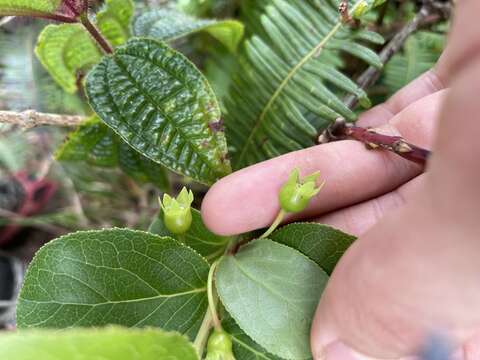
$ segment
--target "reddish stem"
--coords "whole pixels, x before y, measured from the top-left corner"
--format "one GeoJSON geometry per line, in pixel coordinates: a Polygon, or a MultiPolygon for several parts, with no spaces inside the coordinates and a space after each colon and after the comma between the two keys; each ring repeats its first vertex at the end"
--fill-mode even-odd
{"type": "Polygon", "coordinates": [[[338,120],[332,128],[324,135],[331,140],[338,140],[351,139],[359,141],[365,144],[370,149],[382,149],[390,151],[408,160],[416,163],[425,167],[427,161],[431,154],[429,150],[424,149],[408,142],[403,138],[399,136],[392,136],[380,134],[369,129],[364,128],[346,123],[342,120],[338,120]]]}
{"type": "Polygon", "coordinates": [[[95,40],[107,54],[111,54],[113,53],[113,49],[106,39],[103,36],[96,27],[89,19],[87,14],[86,13],[81,15],[80,20],[83,25],[95,40]]]}

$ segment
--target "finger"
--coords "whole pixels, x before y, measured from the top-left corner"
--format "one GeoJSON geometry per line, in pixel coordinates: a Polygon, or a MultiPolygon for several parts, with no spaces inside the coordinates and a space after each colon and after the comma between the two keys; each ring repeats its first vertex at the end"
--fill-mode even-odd
{"type": "MultiPolygon", "coordinates": [[[[298,167],[303,175],[320,170],[322,179],[326,179],[326,184],[319,196],[314,199],[309,207],[301,216],[315,216],[379,196],[394,189],[421,173],[420,167],[397,156],[386,152],[367,151],[361,143],[354,141],[340,141],[314,147],[285,155],[241,170],[217,182],[205,196],[202,206],[202,216],[207,226],[216,233],[227,235],[242,233],[267,226],[272,222],[279,210],[278,191],[292,170],[298,167]]],[[[443,90],[422,99],[412,104],[396,116],[383,130],[399,133],[411,142],[424,147],[430,147],[432,128],[439,111],[439,105],[445,97],[447,90],[443,90]]]]}
{"type": "Polygon", "coordinates": [[[399,91],[387,101],[362,114],[357,124],[364,127],[378,127],[385,124],[404,109],[420,99],[439,91],[445,88],[443,81],[439,74],[439,72],[433,69],[428,71],[399,91]]]}
{"type": "Polygon", "coordinates": [[[329,225],[348,233],[358,237],[362,235],[379,221],[384,215],[401,206],[405,205],[406,201],[414,195],[424,185],[425,179],[425,174],[422,174],[395,190],[386,194],[368,201],[345,208],[325,215],[315,220],[317,222],[329,225]]]}

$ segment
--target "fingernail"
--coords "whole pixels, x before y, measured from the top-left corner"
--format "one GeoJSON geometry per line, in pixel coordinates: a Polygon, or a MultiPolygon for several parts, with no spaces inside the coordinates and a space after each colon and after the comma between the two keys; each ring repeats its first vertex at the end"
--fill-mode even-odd
{"type": "Polygon", "coordinates": [[[317,360],[358,360],[353,351],[347,346],[343,343],[339,341],[336,341],[331,343],[319,351],[315,355],[314,359],[317,360]]]}

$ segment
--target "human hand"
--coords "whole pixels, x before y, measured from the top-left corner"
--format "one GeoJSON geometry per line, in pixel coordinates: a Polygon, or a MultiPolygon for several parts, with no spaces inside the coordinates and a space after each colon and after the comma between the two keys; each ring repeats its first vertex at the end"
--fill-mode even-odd
{"type": "Polygon", "coordinates": [[[368,151],[359,143],[352,141],[335,142],[292,153],[242,170],[220,181],[207,194],[202,209],[205,222],[213,231],[223,234],[234,234],[268,226],[278,211],[278,190],[293,168],[298,167],[304,175],[319,170],[327,182],[321,193],[301,216],[313,218],[359,236],[337,266],[322,297],[312,329],[312,348],[315,357],[342,360],[356,359],[397,358],[412,354],[427,336],[441,329],[463,349],[457,355],[464,360],[480,360],[479,342],[467,341],[480,332],[480,262],[477,257],[480,250],[480,162],[479,122],[474,115],[480,113],[480,29],[475,26],[480,9],[480,1],[464,0],[457,5],[457,18],[447,51],[435,70],[421,77],[386,103],[366,113],[360,120],[360,125],[380,127],[379,131],[398,133],[410,142],[434,150],[427,173],[423,174],[418,166],[389,153],[368,151]],[[448,91],[443,84],[452,87],[448,91]]]}

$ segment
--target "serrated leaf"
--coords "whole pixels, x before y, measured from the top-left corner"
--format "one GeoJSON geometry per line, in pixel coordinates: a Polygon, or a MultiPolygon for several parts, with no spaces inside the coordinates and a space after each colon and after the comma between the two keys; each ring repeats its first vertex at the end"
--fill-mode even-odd
{"type": "Polygon", "coordinates": [[[188,232],[180,236],[173,234],[165,227],[162,210],[160,212],[152,223],[148,231],[161,236],[169,236],[183,242],[188,246],[197,251],[209,261],[214,261],[223,254],[230,239],[230,238],[217,235],[210,232],[204,224],[200,212],[197,210],[192,208],[192,224],[188,232]]]}
{"type": "Polygon", "coordinates": [[[330,275],[337,263],[351,244],[355,241],[355,237],[333,228],[325,225],[314,223],[294,223],[285,226],[274,232],[269,238],[274,241],[296,249],[315,262],[330,275]]]}
{"type": "Polygon", "coordinates": [[[328,279],[328,275],[315,263],[297,251],[284,245],[276,243],[267,239],[255,241],[246,246],[236,256],[227,256],[220,262],[216,275],[216,287],[221,300],[226,309],[245,333],[266,350],[280,357],[287,359],[306,359],[311,356],[309,341],[311,323],[318,302],[328,279]]]}
{"type": "MultiPolygon", "coordinates": [[[[305,1],[271,0],[265,1],[245,0],[243,8],[251,34],[238,58],[238,66],[233,78],[228,97],[225,101],[226,112],[225,121],[233,168],[238,169],[289,152],[315,145],[319,133],[340,116],[352,122],[358,116],[343,103],[342,96],[346,93],[351,94],[367,103],[366,93],[346,75],[342,73],[342,53],[347,53],[377,67],[381,67],[380,58],[364,43],[368,41],[379,42],[378,37],[361,35],[357,30],[343,24],[338,12],[338,3],[329,0],[305,1]]],[[[351,10],[364,0],[349,1],[351,10]]]]}
{"type": "Polygon", "coordinates": [[[80,24],[63,24],[59,25],[48,25],[40,34],[35,51],[37,57],[53,78],[67,93],[75,93],[78,88],[77,74],[81,73],[85,74],[90,68],[101,60],[102,55],[99,49],[90,36],[80,24]]]}
{"type": "Polygon", "coordinates": [[[163,237],[143,232],[124,229],[78,232],[64,236],[47,244],[37,253],[28,270],[19,298],[17,309],[17,323],[20,328],[42,327],[49,328],[96,327],[113,324],[129,327],[157,327],[182,333],[193,339],[203,319],[207,306],[206,287],[209,265],[203,258],[191,249],[168,237],[163,237]]]}
{"type": "Polygon", "coordinates": [[[140,36],[150,37],[165,41],[172,41],[191,34],[204,31],[208,33],[219,41],[231,51],[235,52],[244,34],[244,28],[243,24],[235,20],[225,20],[199,19],[185,14],[185,13],[171,9],[158,9],[140,15],[134,22],[134,35],[140,36]]]}
{"type": "Polygon", "coordinates": [[[98,12],[96,16],[96,22],[101,32],[109,41],[111,45],[115,47],[121,45],[127,41],[130,36],[130,22],[133,16],[135,8],[132,0],[106,0],[104,9],[98,12]]]}
{"type": "Polygon", "coordinates": [[[191,62],[182,55],[161,42],[151,39],[132,39],[125,45],[118,48],[113,56],[106,57],[90,73],[87,79],[87,92],[90,104],[103,121],[117,133],[131,146],[143,155],[172,170],[190,177],[201,183],[211,184],[231,171],[229,162],[226,158],[227,150],[224,134],[219,127],[221,115],[217,101],[207,81],[191,62]]]}
{"type": "Polygon", "coordinates": [[[106,168],[118,167],[135,180],[141,183],[151,183],[162,189],[168,188],[168,176],[165,169],[160,165],[143,156],[123,141],[116,133],[103,123],[100,120],[96,115],[81,124],[77,130],[69,134],[67,141],[60,147],[56,154],[56,159],[60,161],[86,162],[91,165],[106,168]]]}
{"type": "Polygon", "coordinates": [[[179,334],[150,329],[146,330],[130,330],[112,327],[104,329],[78,329],[60,332],[56,331],[23,331],[15,333],[6,333],[0,336],[0,358],[11,360],[30,360],[34,359],[47,360],[67,359],[72,360],[90,360],[94,359],[111,360],[153,360],[164,359],[166,355],[169,360],[198,360],[195,350],[187,340],[179,334]]]}
{"type": "Polygon", "coordinates": [[[269,353],[259,345],[254,342],[251,338],[247,336],[243,330],[236,324],[233,318],[229,317],[222,320],[222,327],[231,335],[233,344],[233,350],[236,360],[279,360],[282,359],[278,357],[269,353]]]}

